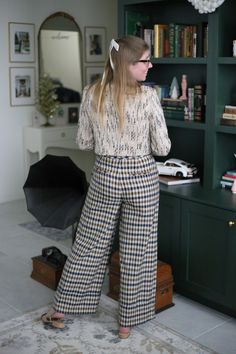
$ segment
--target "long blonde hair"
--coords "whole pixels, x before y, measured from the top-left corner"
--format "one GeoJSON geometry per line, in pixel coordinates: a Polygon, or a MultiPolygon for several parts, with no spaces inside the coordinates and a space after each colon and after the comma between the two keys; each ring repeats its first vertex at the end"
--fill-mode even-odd
{"type": "Polygon", "coordinates": [[[91,86],[93,93],[92,103],[94,108],[100,117],[101,121],[103,121],[104,109],[105,93],[108,86],[110,87],[115,109],[118,116],[120,129],[122,130],[124,126],[124,111],[125,97],[128,95],[134,95],[141,91],[140,85],[130,74],[128,67],[129,65],[133,64],[139,60],[145,51],[149,50],[147,43],[141,38],[133,36],[127,36],[116,40],[119,46],[118,52],[114,47],[110,50],[110,55],[105,64],[103,77],[91,86]]]}

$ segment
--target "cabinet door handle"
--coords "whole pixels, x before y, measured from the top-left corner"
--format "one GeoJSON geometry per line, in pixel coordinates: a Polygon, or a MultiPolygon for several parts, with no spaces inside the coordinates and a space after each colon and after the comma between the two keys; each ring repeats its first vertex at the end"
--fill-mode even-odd
{"type": "Polygon", "coordinates": [[[233,221],[229,221],[228,224],[229,227],[233,227],[235,224],[235,222],[233,221]]]}

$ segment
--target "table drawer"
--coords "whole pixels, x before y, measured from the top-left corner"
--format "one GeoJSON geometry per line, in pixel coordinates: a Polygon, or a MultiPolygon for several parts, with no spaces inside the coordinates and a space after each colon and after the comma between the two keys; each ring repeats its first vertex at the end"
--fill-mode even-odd
{"type": "Polygon", "coordinates": [[[64,140],[71,140],[75,141],[77,132],[77,126],[73,126],[73,127],[50,128],[45,131],[44,137],[44,141],[46,142],[50,142],[64,140]]]}

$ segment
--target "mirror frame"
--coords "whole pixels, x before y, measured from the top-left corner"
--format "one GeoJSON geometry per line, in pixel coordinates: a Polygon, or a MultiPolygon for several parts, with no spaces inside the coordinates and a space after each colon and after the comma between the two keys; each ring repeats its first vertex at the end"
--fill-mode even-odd
{"type": "Polygon", "coordinates": [[[59,16],[63,17],[73,22],[77,29],[79,34],[79,52],[81,66],[80,70],[81,82],[81,90],[83,89],[84,85],[83,65],[83,51],[82,38],[82,34],[81,30],[79,26],[75,20],[74,17],[65,12],[61,11],[58,11],[48,16],[42,23],[39,28],[38,33],[38,75],[39,79],[41,76],[41,72],[40,63],[41,63],[40,56],[40,32],[43,28],[44,24],[49,20],[59,16]]]}

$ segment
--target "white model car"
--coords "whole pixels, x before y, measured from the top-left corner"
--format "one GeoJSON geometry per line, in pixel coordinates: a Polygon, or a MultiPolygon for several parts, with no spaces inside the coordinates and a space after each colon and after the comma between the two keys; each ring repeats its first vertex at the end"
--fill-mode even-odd
{"type": "Polygon", "coordinates": [[[185,161],[178,159],[172,158],[167,160],[163,163],[159,162],[157,162],[158,170],[160,175],[169,175],[176,176],[180,178],[186,178],[186,177],[190,178],[196,175],[197,174],[197,170],[196,166],[185,161]]]}

